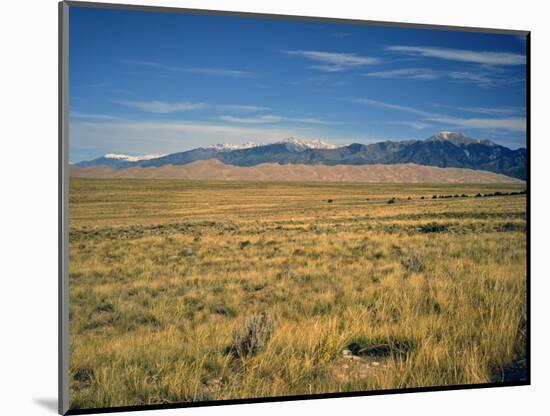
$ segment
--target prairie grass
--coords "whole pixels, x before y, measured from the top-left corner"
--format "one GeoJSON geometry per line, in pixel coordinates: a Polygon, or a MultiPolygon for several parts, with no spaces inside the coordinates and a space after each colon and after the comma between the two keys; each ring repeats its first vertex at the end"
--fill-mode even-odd
{"type": "Polygon", "coordinates": [[[92,180],[72,178],[70,194],[70,407],[85,408],[397,388],[498,382],[524,378],[526,311],[526,198],[518,185],[420,185],[222,182],[170,180],[92,180]],[[432,195],[450,195],[454,197],[433,199],[432,195]]]}

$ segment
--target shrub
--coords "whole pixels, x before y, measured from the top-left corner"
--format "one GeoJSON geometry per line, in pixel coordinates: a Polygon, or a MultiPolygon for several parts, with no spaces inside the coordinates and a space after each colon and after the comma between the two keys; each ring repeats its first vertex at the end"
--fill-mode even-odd
{"type": "Polygon", "coordinates": [[[94,377],[94,372],[92,368],[84,367],[80,368],[76,368],[74,372],[73,373],[73,378],[76,382],[84,384],[90,384],[92,381],[94,377]]]}
{"type": "Polygon", "coordinates": [[[105,312],[109,313],[110,312],[114,312],[114,305],[110,302],[106,301],[102,301],[97,307],[96,305],[95,311],[98,312],[105,312]]]}
{"type": "Polygon", "coordinates": [[[332,203],[333,201],[333,199],[328,199],[327,201],[328,203],[332,203]]]}
{"type": "Polygon", "coordinates": [[[430,222],[432,223],[425,224],[420,226],[419,230],[423,233],[434,233],[447,231],[447,227],[445,224],[441,224],[434,222],[430,222]]]}
{"type": "Polygon", "coordinates": [[[235,357],[240,358],[256,354],[265,348],[272,335],[274,330],[274,326],[269,315],[265,312],[261,312],[260,314],[254,315],[246,319],[243,326],[235,329],[232,336],[232,343],[226,351],[235,357]]]}
{"type": "Polygon", "coordinates": [[[236,313],[235,309],[231,307],[224,304],[219,303],[210,306],[210,310],[212,313],[224,316],[231,317],[235,317],[236,313]]]}
{"type": "Polygon", "coordinates": [[[497,231],[504,232],[510,232],[514,231],[525,232],[526,230],[526,225],[527,224],[523,223],[505,222],[505,223],[495,226],[495,230],[497,231]]]}
{"type": "Polygon", "coordinates": [[[405,269],[409,272],[420,272],[424,271],[425,267],[424,263],[421,258],[417,255],[413,254],[401,260],[401,263],[405,269]]]}
{"type": "Polygon", "coordinates": [[[180,250],[178,254],[183,257],[192,256],[194,254],[192,249],[188,248],[184,248],[180,250]]]}
{"type": "Polygon", "coordinates": [[[396,202],[395,199],[396,198],[392,198],[386,202],[389,204],[392,204],[396,202]]]}
{"type": "Polygon", "coordinates": [[[245,248],[250,245],[251,245],[251,242],[249,240],[245,240],[240,243],[240,248],[241,250],[245,248]]]}

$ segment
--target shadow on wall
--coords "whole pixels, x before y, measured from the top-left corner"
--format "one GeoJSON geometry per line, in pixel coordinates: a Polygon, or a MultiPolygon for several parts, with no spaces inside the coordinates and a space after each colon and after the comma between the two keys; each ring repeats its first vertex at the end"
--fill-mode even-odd
{"type": "Polygon", "coordinates": [[[40,405],[50,411],[57,414],[58,406],[58,402],[57,398],[36,398],[35,397],[34,402],[40,405]]]}

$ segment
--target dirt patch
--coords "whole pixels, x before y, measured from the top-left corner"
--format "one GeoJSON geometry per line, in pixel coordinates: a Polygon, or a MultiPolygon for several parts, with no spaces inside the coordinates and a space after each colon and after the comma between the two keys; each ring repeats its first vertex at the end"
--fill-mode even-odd
{"type": "Polygon", "coordinates": [[[375,343],[367,344],[361,341],[353,342],[348,345],[348,349],[352,355],[357,356],[377,358],[388,357],[391,355],[402,356],[406,356],[414,348],[410,342],[405,340],[406,341],[396,341],[385,343],[375,343]]]}
{"type": "Polygon", "coordinates": [[[333,368],[333,374],[335,378],[341,382],[351,382],[349,381],[364,379],[378,372],[384,371],[387,367],[387,359],[383,357],[376,358],[372,357],[355,355],[349,350],[344,350],[342,357],[337,360],[336,361],[333,368]]]}

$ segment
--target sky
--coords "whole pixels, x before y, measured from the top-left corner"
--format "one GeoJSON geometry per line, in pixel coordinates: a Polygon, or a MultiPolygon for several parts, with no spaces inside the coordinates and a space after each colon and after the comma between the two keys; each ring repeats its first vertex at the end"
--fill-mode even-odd
{"type": "Polygon", "coordinates": [[[526,36],[377,26],[373,25],[317,22],[265,18],[99,9],[70,6],[69,64],[70,162],[89,160],[111,152],[133,155],[174,153],[218,143],[271,142],[287,138],[320,139],[333,144],[368,143],[386,140],[424,139],[439,131],[459,131],[476,138],[489,139],[511,148],[526,147],[526,36]]]}

